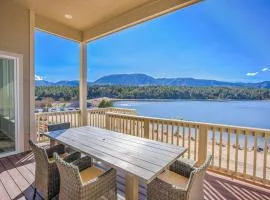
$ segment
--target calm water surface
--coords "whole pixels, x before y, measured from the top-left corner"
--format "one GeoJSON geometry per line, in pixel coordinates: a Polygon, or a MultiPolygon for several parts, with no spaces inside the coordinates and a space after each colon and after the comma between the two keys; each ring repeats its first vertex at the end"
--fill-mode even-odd
{"type": "Polygon", "coordinates": [[[175,101],[117,101],[114,105],[118,107],[127,108],[131,108],[136,109],[138,114],[140,115],[164,118],[172,118],[203,122],[218,123],[230,125],[245,126],[250,127],[263,128],[270,129],[270,101],[210,101],[179,100],[175,101]]]}

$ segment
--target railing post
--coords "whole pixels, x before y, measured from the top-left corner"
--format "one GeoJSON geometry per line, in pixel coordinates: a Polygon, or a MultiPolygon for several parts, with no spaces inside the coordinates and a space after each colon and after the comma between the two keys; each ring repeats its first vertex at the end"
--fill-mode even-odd
{"type": "Polygon", "coordinates": [[[150,120],[148,119],[144,119],[144,138],[149,139],[149,134],[150,136],[149,132],[150,132],[149,126],[150,124],[150,120]]]}
{"type": "Polygon", "coordinates": [[[208,129],[206,125],[199,125],[199,138],[198,143],[199,141],[198,146],[198,159],[197,164],[201,164],[206,160],[207,154],[208,137],[208,129]]]}
{"type": "Polygon", "coordinates": [[[108,113],[105,113],[105,128],[108,130],[110,130],[110,117],[108,113]]]}

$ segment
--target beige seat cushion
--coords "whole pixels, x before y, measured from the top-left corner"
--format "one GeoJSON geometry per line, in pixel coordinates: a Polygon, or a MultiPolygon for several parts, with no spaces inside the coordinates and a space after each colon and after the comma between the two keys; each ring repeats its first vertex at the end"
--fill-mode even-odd
{"type": "Polygon", "coordinates": [[[183,188],[185,188],[187,186],[188,182],[189,179],[176,173],[169,170],[165,170],[163,173],[158,176],[158,178],[165,182],[167,182],[169,184],[182,187],[183,188]]]}
{"type": "Polygon", "coordinates": [[[80,172],[80,175],[83,183],[84,183],[101,175],[104,173],[104,170],[101,169],[94,166],[92,167],[90,167],[80,172]]]}
{"type": "MultiPolygon", "coordinates": [[[[62,153],[64,154],[60,154],[58,155],[62,158],[64,158],[68,155],[70,154],[67,153],[62,153]]],[[[55,160],[54,156],[50,158],[48,158],[49,162],[55,162],[55,160]]]]}

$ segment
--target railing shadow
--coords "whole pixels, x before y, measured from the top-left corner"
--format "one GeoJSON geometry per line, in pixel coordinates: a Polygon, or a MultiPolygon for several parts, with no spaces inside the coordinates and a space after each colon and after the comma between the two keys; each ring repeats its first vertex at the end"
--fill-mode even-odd
{"type": "MultiPolygon", "coordinates": [[[[19,194],[14,198],[13,199],[13,200],[17,200],[26,198],[28,200],[28,199],[31,200],[43,200],[42,196],[38,193],[40,192],[36,192],[35,196],[34,193],[34,188],[31,186],[30,186],[27,188],[19,194]]],[[[57,200],[58,198],[57,199],[55,198],[54,200],[57,200]]]]}
{"type": "Polygon", "coordinates": [[[261,188],[241,182],[241,183],[229,178],[225,177],[219,177],[218,175],[211,173],[207,173],[205,176],[204,186],[203,190],[204,188],[205,199],[222,200],[228,200],[226,199],[235,200],[253,200],[258,199],[265,200],[269,200],[270,194],[270,190],[269,192],[261,188]]]}

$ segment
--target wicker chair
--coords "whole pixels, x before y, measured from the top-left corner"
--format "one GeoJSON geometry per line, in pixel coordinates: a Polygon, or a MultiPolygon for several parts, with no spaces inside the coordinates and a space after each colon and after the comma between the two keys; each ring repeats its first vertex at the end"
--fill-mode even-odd
{"type": "Polygon", "coordinates": [[[206,160],[200,167],[196,168],[186,163],[181,162],[178,160],[170,166],[170,170],[167,170],[161,174],[158,178],[154,179],[148,186],[147,191],[147,195],[149,200],[197,200],[204,199],[203,190],[203,182],[206,170],[210,163],[213,156],[209,156],[206,160]]]}
{"type": "Polygon", "coordinates": [[[68,163],[63,160],[58,154],[55,154],[57,164],[60,174],[61,183],[59,196],[59,200],[102,200],[100,199],[116,200],[117,196],[116,175],[116,170],[112,169],[105,172],[98,168],[93,166],[92,163],[91,158],[87,156],[80,159],[72,163],[68,163]]]}
{"type": "MultiPolygon", "coordinates": [[[[63,122],[65,123],[49,124],[47,127],[47,131],[49,132],[56,131],[60,130],[69,129],[71,126],[70,122],[63,122]]],[[[50,146],[54,146],[58,143],[54,140],[50,139],[50,146]]],[[[75,151],[72,148],[68,147],[66,147],[66,152],[71,153],[75,151]]]]}
{"type": "Polygon", "coordinates": [[[66,123],[51,124],[48,125],[48,132],[53,131],[61,130],[65,129],[69,129],[71,125],[70,124],[69,122],[64,122],[66,123]]]}
{"type": "Polygon", "coordinates": [[[78,152],[74,152],[70,154],[67,154],[65,150],[65,146],[60,144],[47,149],[40,147],[35,144],[30,140],[29,139],[29,143],[32,150],[33,151],[36,163],[35,174],[35,189],[34,198],[35,198],[37,188],[45,200],[50,199],[51,199],[56,196],[59,192],[60,184],[60,180],[59,173],[53,154],[55,152],[59,153],[64,159],[67,162],[71,162],[81,157],[81,154],[78,152]]]}

